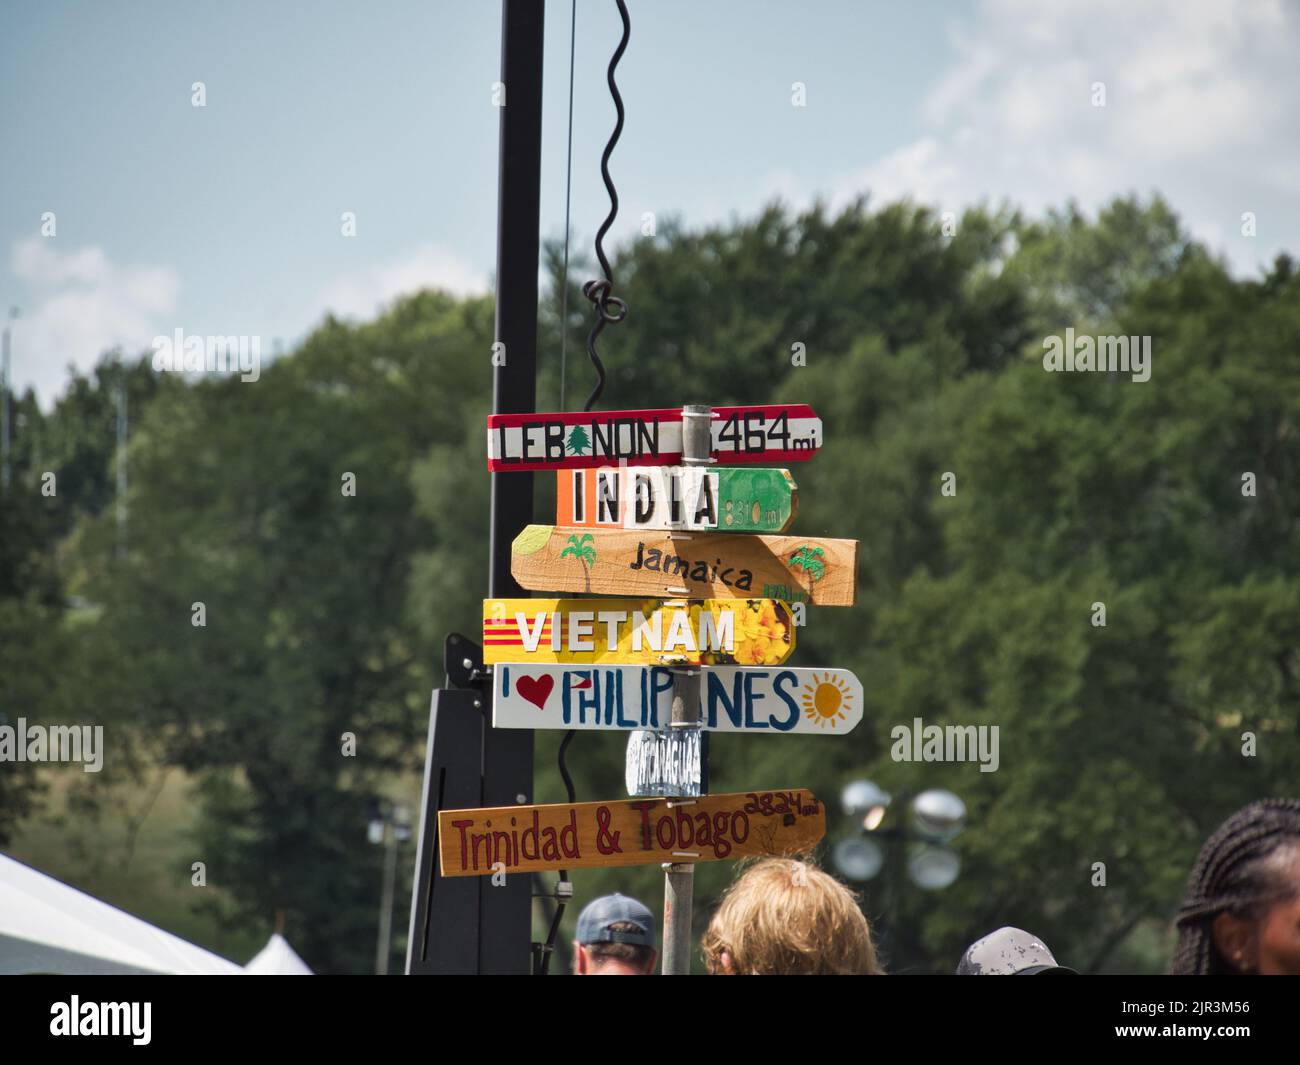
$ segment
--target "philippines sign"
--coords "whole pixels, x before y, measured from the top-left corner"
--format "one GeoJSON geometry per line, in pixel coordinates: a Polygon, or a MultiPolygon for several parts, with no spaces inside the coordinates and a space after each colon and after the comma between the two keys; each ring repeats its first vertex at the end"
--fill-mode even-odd
{"type": "Polygon", "coordinates": [[[663,603],[655,599],[485,599],[483,609],[483,647],[485,664],[509,662],[544,663],[661,665],[666,664],[718,664],[775,665],[784,662],[795,648],[795,635],[791,609],[785,602],[765,598],[745,600],[707,600],[689,603],[663,603]]]}
{"type": "Polygon", "coordinates": [[[441,872],[448,877],[570,869],[738,859],[751,856],[774,856],[804,852],[821,840],[825,832],[825,809],[807,789],[786,789],[683,799],[644,798],[596,802],[438,811],[438,831],[441,872]]]}
{"type": "Polygon", "coordinates": [[[827,538],[713,533],[690,534],[615,530],[578,531],[552,526],[528,525],[512,543],[511,573],[519,584],[530,590],[676,598],[721,598],[758,596],[829,606],[849,606],[855,602],[857,541],[827,538]]]}
{"type": "MultiPolygon", "coordinates": [[[[499,472],[628,465],[679,466],[683,456],[682,410],[678,408],[625,411],[489,415],[486,444],[489,470],[499,472]]],[[[810,460],[822,444],[822,424],[810,406],[797,404],[713,408],[711,426],[711,455],[717,463],[773,465],[810,460]]]]}
{"type": "Polygon", "coordinates": [[[557,471],[556,525],[569,527],[600,528],[714,530],[733,532],[781,532],[791,524],[797,505],[797,487],[789,470],[754,467],[666,467],[644,466],[593,468],[557,471]]]}
{"type": "MultiPolygon", "coordinates": [[[[493,725],[499,728],[613,730],[659,729],[669,726],[674,684],[672,670],[660,666],[555,666],[501,663],[493,668],[493,725]]],[[[863,686],[851,671],[840,669],[725,667],[703,667],[700,688],[700,722],[705,730],[775,735],[788,733],[846,735],[862,720],[863,686]]]]}

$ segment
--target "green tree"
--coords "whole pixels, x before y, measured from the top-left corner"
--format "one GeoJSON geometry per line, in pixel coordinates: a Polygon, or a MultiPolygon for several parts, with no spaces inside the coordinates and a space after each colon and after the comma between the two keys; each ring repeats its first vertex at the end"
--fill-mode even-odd
{"type": "MultiPolygon", "coordinates": [[[[77,568],[65,546],[79,519],[96,515],[112,503],[117,444],[116,414],[119,389],[125,392],[130,410],[144,411],[159,388],[144,360],[131,364],[109,355],[88,374],[72,373],[67,388],[46,415],[31,390],[11,397],[10,484],[0,497],[0,726],[16,727],[20,718],[35,726],[96,724],[100,697],[113,668],[84,643],[87,608],[68,592],[77,582],[77,568]]],[[[39,808],[48,775],[35,763],[6,761],[0,771],[0,843],[9,843],[18,824],[39,808]]],[[[79,799],[86,810],[93,804],[84,793],[79,799]]]]}
{"type": "Polygon", "coordinates": [[[432,545],[430,528],[415,511],[411,475],[418,461],[438,445],[461,444],[461,405],[436,402],[443,386],[490,336],[490,306],[429,293],[401,302],[373,323],[355,328],[329,319],[292,355],[263,368],[260,381],[206,380],[151,408],[132,439],[131,538],[128,556],[113,560],[111,528],[100,520],[82,542],[90,596],[105,607],[104,624],[120,657],[131,665],[123,718],[165,737],[165,758],[202,779],[201,855],[225,893],[218,917],[229,925],[268,927],[282,913],[287,935],[319,971],[363,971],[371,958],[380,854],[365,842],[369,809],[397,774],[418,770],[432,673],[430,652],[412,623],[411,566],[416,550],[432,545]],[[203,603],[206,625],[194,626],[195,603],[203,603]],[[356,479],[355,496],[342,491],[347,475],[356,479]],[[345,733],[355,737],[355,758],[345,751],[345,733]]]}
{"type": "MultiPolygon", "coordinates": [[[[1237,281],[1186,236],[1164,203],[1125,199],[1089,220],[1073,207],[1040,221],[969,211],[947,248],[932,217],[908,206],[790,219],[777,209],[730,229],[687,234],[673,226],[634,244],[614,264],[631,309],[627,322],[601,339],[611,381],[608,406],[775,400],[812,402],[827,430],[818,459],[800,468],[800,529],[861,540],[858,608],[816,611],[794,661],[853,668],[869,682],[865,723],[846,740],[725,736],[712,743],[713,790],[799,784],[831,800],[846,781],[865,772],[898,795],[932,785],[953,788],[970,806],[960,879],[939,896],[910,892],[892,900],[875,881],[864,889],[867,912],[895,918],[897,968],[950,972],[966,943],[1004,922],[1031,927],[1082,969],[1164,966],[1170,917],[1201,839],[1239,803],[1295,788],[1285,769],[1296,761],[1295,565],[1297,387],[1286,354],[1297,347],[1296,279],[1286,259],[1261,281],[1237,281]],[[1066,329],[1154,337],[1153,380],[1143,385],[1118,376],[1044,374],[1042,337],[1066,329]],[[889,728],[918,716],[933,724],[998,724],[1002,734],[1001,768],[985,775],[972,766],[893,763],[889,728]],[[1088,621],[1093,601],[1108,604],[1109,626],[1094,629],[1088,621]],[[808,366],[788,368],[790,341],[807,344],[808,366]],[[1107,862],[1107,888],[1091,886],[1092,862],[1107,862]],[[1240,755],[1245,731],[1262,743],[1256,758],[1240,755]],[[1257,496],[1242,496],[1242,472],[1256,473],[1257,496]],[[956,497],[938,491],[944,472],[957,475],[956,497]],[[736,367],[762,367],[749,382],[736,367]]],[[[581,797],[617,792],[623,738],[581,735],[570,750],[581,797]]],[[[658,897],[657,874],[575,873],[580,894],[619,887],[658,897]]],[[[714,896],[731,870],[701,866],[700,893],[714,896]]],[[[557,776],[543,767],[539,788],[560,799],[557,776]]],[[[553,739],[539,735],[539,758],[553,756],[553,739]]],[[[570,362],[572,396],[586,368],[570,362]]],[[[850,829],[832,816],[828,842],[850,829]]]]}
{"type": "MultiPolygon", "coordinates": [[[[938,896],[864,888],[866,912],[892,923],[891,966],[950,972],[965,944],[1004,922],[1032,928],[1068,962],[1086,969],[1162,967],[1169,919],[1200,840],[1234,806],[1293,788],[1300,721],[1297,523],[1300,295],[1289,259],[1256,280],[1236,279],[1184,233],[1168,206],[1128,198],[1089,218],[1073,207],[1032,220],[1011,211],[969,210],[951,239],[931,211],[908,204],[791,213],[775,205],[751,219],[689,232],[672,220],[615,255],[614,276],[631,314],[602,336],[607,408],[808,401],[824,420],[826,445],[800,470],[798,531],[860,540],[858,605],[812,612],[793,664],[853,668],[867,684],[865,721],[848,738],[724,735],[711,742],[712,791],[805,786],[829,803],[828,844],[852,830],[833,805],[845,782],[866,773],[897,795],[939,785],[959,792],[970,809],[959,881],[938,896]],[[1153,338],[1152,378],[1043,372],[1042,339],[1067,329],[1153,338]],[[893,762],[890,729],[917,716],[932,724],[998,725],[1000,768],[893,762]],[[790,366],[791,343],[806,345],[808,365],[790,366]],[[1093,863],[1106,862],[1107,887],[1091,885],[1093,863]],[[1091,624],[1095,602],[1107,605],[1106,627],[1091,624]]],[[[266,929],[281,911],[287,936],[320,971],[362,971],[370,960],[380,855],[363,841],[370,804],[417,779],[435,661],[448,632],[478,634],[486,582],[489,504],[482,427],[491,402],[492,303],[421,292],[359,327],[329,320],[254,383],[155,379],[146,368],[96,370],[45,419],[24,399],[24,486],[52,462],[75,490],[51,505],[29,490],[0,511],[0,713],[61,714],[91,693],[120,738],[198,776],[203,816],[196,846],[208,864],[221,922],[266,929]],[[119,556],[113,510],[112,374],[126,372],[132,392],[129,550],[119,556]],[[343,733],[356,737],[356,758],[342,753],[343,733]],[[204,603],[207,625],[192,625],[194,603],[204,603]]],[[[621,794],[626,736],[583,732],[568,751],[580,800],[621,794]]],[[[539,351],[581,350],[588,325],[575,274],[563,321],[558,257],[552,245],[539,351]]],[[[615,888],[658,901],[662,873],[650,868],[575,871],[578,902],[615,888]]],[[[565,797],[556,760],[562,733],[538,733],[538,801],[565,797]]],[[[0,833],[35,793],[7,769],[0,777],[0,833]]],[[[697,871],[700,919],[734,870],[711,862],[697,871]]],[[[593,382],[585,359],[568,360],[565,407],[578,408],[593,382]]],[[[518,475],[533,484],[534,521],[553,522],[554,477],[518,475]]],[[[559,359],[540,360],[539,406],[559,404],[559,359]]],[[[566,548],[589,566],[582,539],[566,548]]]]}
{"type": "Polygon", "coordinates": [[[567,443],[570,453],[577,455],[582,453],[591,447],[590,441],[584,429],[581,425],[575,425],[570,432],[567,443]]]}
{"type": "Polygon", "coordinates": [[[820,580],[824,576],[825,568],[823,557],[825,553],[823,548],[805,545],[797,550],[792,556],[789,562],[790,569],[801,569],[812,577],[814,582],[820,580]]]}

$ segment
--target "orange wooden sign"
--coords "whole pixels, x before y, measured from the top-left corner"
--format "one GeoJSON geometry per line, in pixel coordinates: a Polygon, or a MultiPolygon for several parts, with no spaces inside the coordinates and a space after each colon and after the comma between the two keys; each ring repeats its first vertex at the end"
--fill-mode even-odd
{"type": "Polygon", "coordinates": [[[597,867],[728,860],[751,856],[795,854],[811,849],[825,833],[825,810],[819,800],[804,788],[783,790],[702,796],[694,799],[637,798],[600,802],[439,811],[438,833],[441,870],[445,877],[597,867]]]}
{"type": "Polygon", "coordinates": [[[856,600],[857,540],[725,533],[691,533],[613,529],[585,531],[546,525],[527,525],[512,542],[511,574],[522,587],[529,590],[662,598],[716,599],[763,597],[828,606],[852,606],[856,600]]]}

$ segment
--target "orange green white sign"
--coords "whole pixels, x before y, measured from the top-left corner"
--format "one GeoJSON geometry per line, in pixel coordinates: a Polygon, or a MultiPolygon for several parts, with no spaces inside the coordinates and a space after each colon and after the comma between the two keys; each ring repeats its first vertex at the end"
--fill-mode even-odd
{"type": "Polygon", "coordinates": [[[789,470],[758,467],[692,467],[624,466],[557,471],[556,526],[596,529],[625,528],[630,529],[781,533],[791,524],[797,507],[797,487],[789,470]]]}

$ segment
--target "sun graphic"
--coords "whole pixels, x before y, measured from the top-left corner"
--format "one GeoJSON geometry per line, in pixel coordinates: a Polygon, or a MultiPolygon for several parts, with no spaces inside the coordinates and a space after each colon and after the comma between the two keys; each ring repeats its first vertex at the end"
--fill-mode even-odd
{"type": "Polygon", "coordinates": [[[852,709],[849,685],[836,674],[828,672],[819,679],[816,673],[801,691],[804,715],[822,727],[836,727],[836,723],[845,719],[845,710],[852,709]]]}

